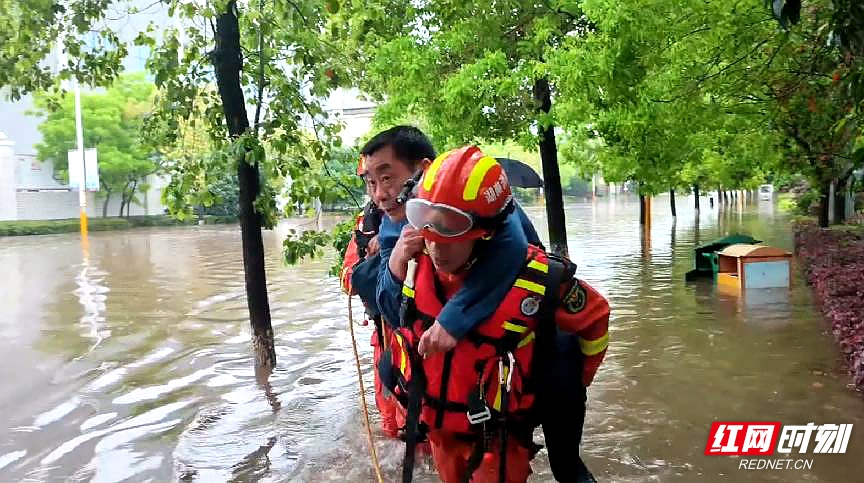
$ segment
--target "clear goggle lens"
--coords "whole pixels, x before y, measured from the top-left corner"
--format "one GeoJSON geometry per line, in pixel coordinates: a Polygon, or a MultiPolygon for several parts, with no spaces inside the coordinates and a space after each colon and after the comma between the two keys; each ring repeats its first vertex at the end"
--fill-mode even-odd
{"type": "Polygon", "coordinates": [[[425,200],[415,198],[406,202],[406,216],[410,224],[418,229],[427,229],[445,237],[455,237],[467,233],[473,226],[473,218],[468,214],[455,208],[445,205],[432,203],[425,200]]]}

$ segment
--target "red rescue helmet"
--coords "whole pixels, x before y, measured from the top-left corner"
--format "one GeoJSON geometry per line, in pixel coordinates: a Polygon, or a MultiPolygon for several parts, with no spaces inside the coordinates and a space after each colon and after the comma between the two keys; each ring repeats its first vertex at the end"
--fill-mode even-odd
{"type": "Polygon", "coordinates": [[[493,158],[486,155],[476,146],[467,146],[447,152],[435,159],[425,172],[419,184],[417,196],[406,203],[406,215],[409,222],[416,228],[421,229],[424,237],[433,241],[447,243],[475,239],[486,236],[501,224],[513,210],[514,202],[508,179],[501,165],[493,158]]]}

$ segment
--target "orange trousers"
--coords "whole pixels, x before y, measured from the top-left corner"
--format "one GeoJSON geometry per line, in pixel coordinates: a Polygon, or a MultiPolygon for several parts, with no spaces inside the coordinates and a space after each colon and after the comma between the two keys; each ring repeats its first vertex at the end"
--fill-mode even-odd
{"type": "Polygon", "coordinates": [[[373,331],[372,336],[372,345],[374,348],[373,358],[374,364],[374,380],[375,398],[381,421],[382,429],[385,435],[392,438],[397,438],[399,429],[405,426],[406,422],[406,414],[404,409],[392,394],[385,394],[389,392],[383,385],[379,377],[377,367],[383,350],[378,343],[378,336],[377,331],[373,331]]]}
{"type": "MultiPolygon", "coordinates": [[[[468,462],[474,449],[474,443],[469,442],[456,438],[453,434],[440,431],[430,431],[429,438],[433,461],[441,479],[445,483],[457,483],[461,482],[468,466],[468,462]]],[[[532,472],[530,465],[531,454],[528,449],[519,444],[514,438],[508,438],[506,469],[506,483],[525,483],[532,472]]],[[[490,449],[491,455],[486,455],[470,481],[474,483],[499,483],[498,473],[500,461],[499,441],[494,439],[490,449]]]]}

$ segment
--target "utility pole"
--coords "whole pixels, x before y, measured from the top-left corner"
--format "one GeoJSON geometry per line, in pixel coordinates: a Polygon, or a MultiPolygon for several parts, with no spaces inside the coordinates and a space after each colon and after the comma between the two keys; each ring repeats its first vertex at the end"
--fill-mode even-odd
{"type": "Polygon", "coordinates": [[[78,153],[80,154],[81,170],[82,175],[79,184],[80,227],[81,235],[84,240],[87,236],[86,190],[86,170],[85,155],[83,137],[83,130],[81,110],[80,91],[79,82],[75,82],[75,113],[76,127],[77,145],[78,153]]]}

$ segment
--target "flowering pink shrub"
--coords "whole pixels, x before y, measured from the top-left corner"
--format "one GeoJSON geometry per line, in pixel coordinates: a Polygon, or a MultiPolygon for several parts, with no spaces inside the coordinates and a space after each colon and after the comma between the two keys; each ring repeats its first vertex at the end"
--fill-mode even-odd
{"type": "Polygon", "coordinates": [[[857,387],[864,390],[864,230],[850,231],[821,229],[811,224],[801,224],[796,227],[795,238],[795,249],[802,263],[806,279],[813,287],[824,314],[832,324],[833,335],[840,346],[850,373],[857,387]]]}

